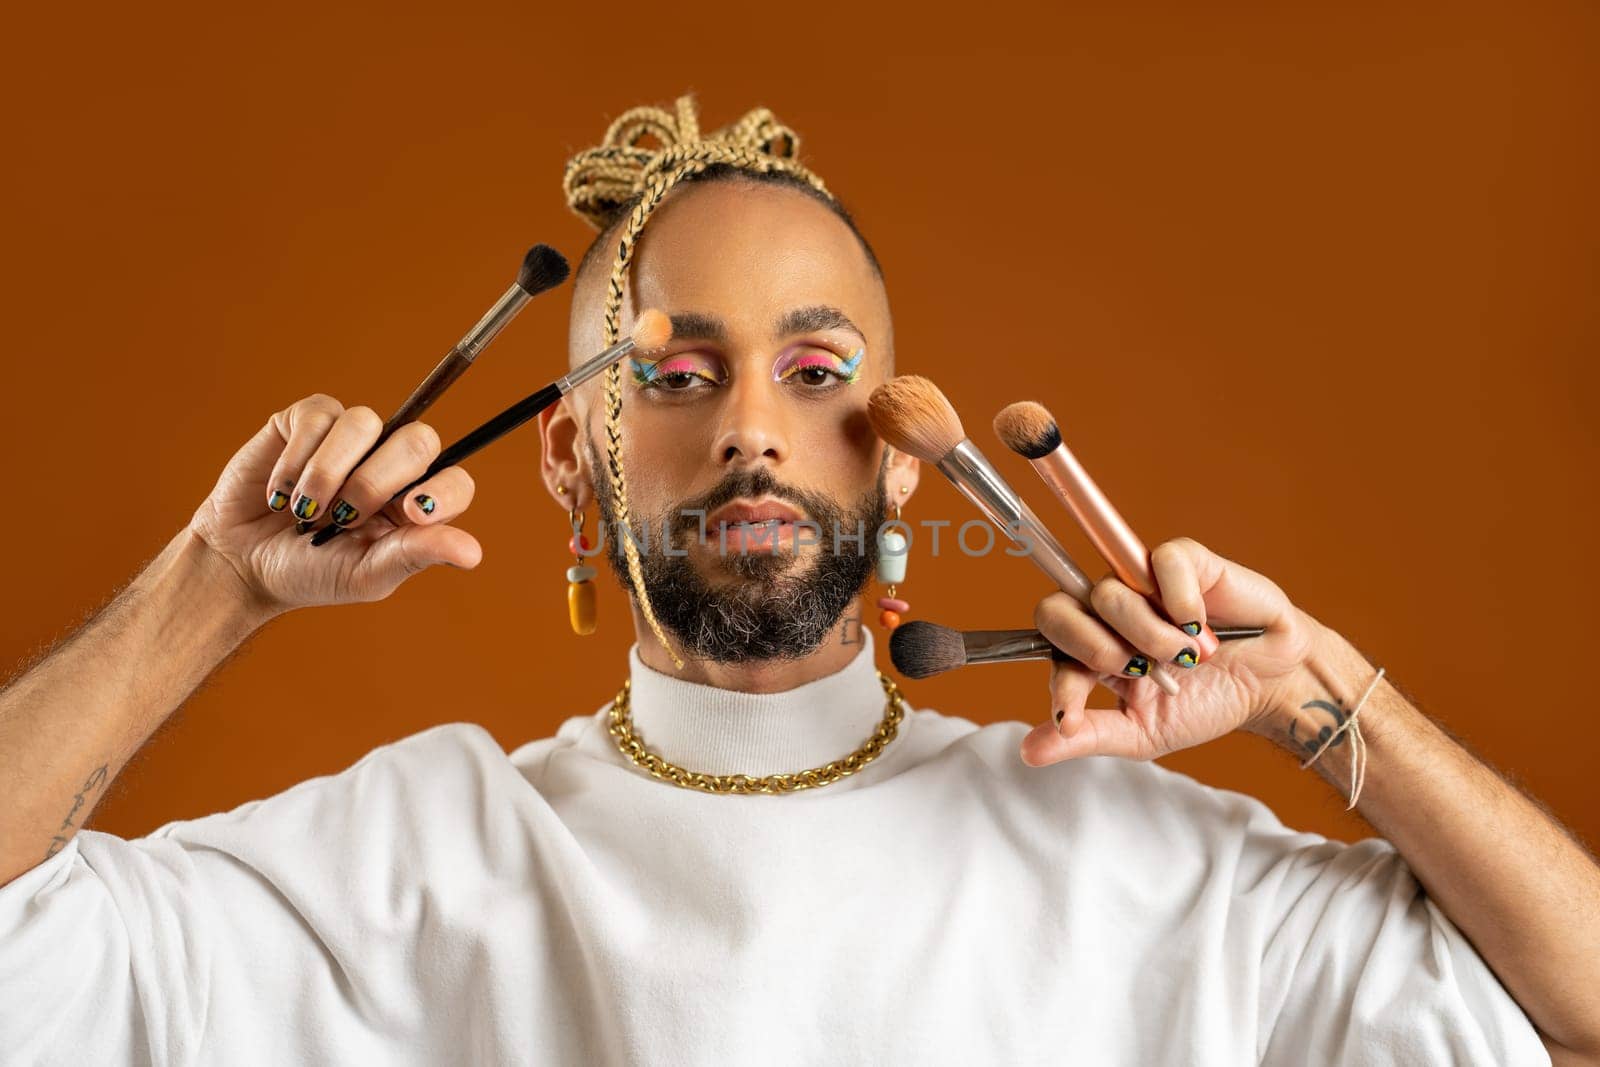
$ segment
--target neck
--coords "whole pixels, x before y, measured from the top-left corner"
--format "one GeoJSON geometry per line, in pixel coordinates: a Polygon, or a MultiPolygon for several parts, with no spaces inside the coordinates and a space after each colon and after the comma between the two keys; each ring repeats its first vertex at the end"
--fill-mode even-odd
{"type": "Polygon", "coordinates": [[[730,664],[695,658],[677,648],[685,666],[678,670],[634,604],[633,612],[640,659],[651,669],[681,680],[728,690],[751,693],[774,693],[786,691],[840,671],[860,652],[863,641],[860,597],[853,599],[833,629],[816,650],[801,659],[756,661],[730,664]]]}

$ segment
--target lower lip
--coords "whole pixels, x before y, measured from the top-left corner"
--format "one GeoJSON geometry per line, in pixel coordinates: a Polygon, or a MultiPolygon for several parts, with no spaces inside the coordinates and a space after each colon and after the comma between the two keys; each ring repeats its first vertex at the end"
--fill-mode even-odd
{"type": "Polygon", "coordinates": [[[798,527],[792,522],[781,522],[776,524],[751,526],[731,524],[716,530],[707,530],[707,542],[711,547],[731,554],[744,553],[752,554],[797,550],[798,527]]]}

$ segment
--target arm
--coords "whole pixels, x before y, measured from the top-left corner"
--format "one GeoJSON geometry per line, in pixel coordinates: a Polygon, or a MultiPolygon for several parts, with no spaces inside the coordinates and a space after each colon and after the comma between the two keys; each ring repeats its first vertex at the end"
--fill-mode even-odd
{"type": "MultiPolygon", "coordinates": [[[[1423,888],[1471,942],[1541,1032],[1555,1063],[1600,1063],[1600,881],[1600,866],[1555,820],[1446,735],[1384,677],[1360,710],[1358,721],[1367,744],[1367,765],[1358,810],[1402,854],[1423,888]]],[[[1377,671],[1343,636],[1307,620],[1316,635],[1303,665],[1279,687],[1280,698],[1246,728],[1271,739],[1304,760],[1303,740],[1326,726],[1338,726],[1333,713],[1307,704],[1324,700],[1348,710],[1377,671]]],[[[1350,789],[1351,745],[1339,739],[1312,766],[1344,796],[1350,789]]]]}
{"type": "Polygon", "coordinates": [[[475,486],[463,468],[447,467],[417,487],[438,502],[434,511],[420,512],[413,497],[388,505],[389,496],[425,471],[440,451],[438,433],[422,422],[407,423],[375,447],[383,424],[370,407],[347,408],[326,394],[314,394],[275,414],[236,452],[184,530],[101,612],[36,666],[0,690],[0,888],[66,846],[127,760],[212,671],[269,619],[298,607],[382,600],[409,577],[437,563],[470,569],[481,559],[481,548],[471,535],[448,524],[471,502],[475,486]],[[292,501],[344,502],[355,511],[343,519],[351,534],[317,548],[296,532],[292,501]]]}
{"type": "MultiPolygon", "coordinates": [[[[1110,575],[1092,589],[1092,614],[1065,593],[1043,600],[1035,619],[1050,641],[1079,661],[1053,665],[1054,722],[1040,725],[1023,741],[1022,758],[1033,767],[1096,754],[1148,760],[1240,730],[1266,734],[1304,760],[1306,739],[1335,726],[1377,673],[1351,644],[1291,603],[1276,583],[1186,537],[1159,544],[1150,555],[1160,594],[1151,601],[1110,575]],[[1146,677],[1118,677],[1135,655],[1181,667],[1181,693],[1167,697],[1146,677]],[[1264,626],[1264,635],[1195,653],[1200,624],[1264,626]],[[1120,700],[1116,708],[1088,708],[1085,701],[1103,676],[1120,700]]],[[[1582,849],[1534,804],[1444,735],[1384,679],[1359,713],[1369,756],[1360,810],[1390,841],[1433,900],[1513,996],[1557,1063],[1600,1063],[1600,1005],[1594,994],[1600,974],[1600,871],[1582,849]]],[[[1343,792],[1350,787],[1350,745],[1342,740],[1313,765],[1343,792]]]]}
{"type": "Polygon", "coordinates": [[[59,851],[83,825],[112,780],[143,743],[233,651],[272,616],[263,602],[249,595],[237,572],[186,527],[102,610],[31,669],[0,690],[0,886],[59,851]]]}

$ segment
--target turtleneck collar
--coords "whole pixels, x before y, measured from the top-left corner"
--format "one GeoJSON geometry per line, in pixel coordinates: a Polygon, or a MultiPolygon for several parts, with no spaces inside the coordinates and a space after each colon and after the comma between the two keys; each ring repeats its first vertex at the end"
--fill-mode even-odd
{"type": "Polygon", "coordinates": [[[844,669],[784,692],[761,694],[723,689],[675,678],[644,665],[636,644],[630,652],[631,714],[635,731],[647,748],[668,761],[700,773],[761,775],[798,772],[847,756],[870,736],[885,714],[886,698],[876,672],[872,634],[863,626],[863,646],[844,669]]]}

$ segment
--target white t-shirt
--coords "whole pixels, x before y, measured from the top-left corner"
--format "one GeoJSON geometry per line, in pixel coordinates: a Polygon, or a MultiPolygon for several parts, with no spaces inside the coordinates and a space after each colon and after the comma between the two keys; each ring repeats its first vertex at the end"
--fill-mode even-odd
{"type": "MultiPolygon", "coordinates": [[[[1392,846],[1376,838],[1348,846],[1284,828],[1263,804],[1150,764],[1101,757],[1030,769],[1017,756],[1026,722],[988,724],[912,709],[882,756],[856,775],[815,790],[772,796],[703,794],[651,778],[615,748],[604,707],[508,754],[478,725],[445,724],[375,750],[348,769],[222,814],[169,824],[136,841],[83,830],[64,850],[0,889],[0,1062],[7,1064],[619,1063],[724,1064],[746,1057],[803,1064],[1548,1064],[1532,1025],[1463,937],[1425,896],[1392,846]]],[[[734,694],[660,675],[631,655],[634,726],[651,750],[694,771],[760,774],[817,767],[856,749],[884,714],[870,643],[842,672],[779,695],[734,694]]]]}

